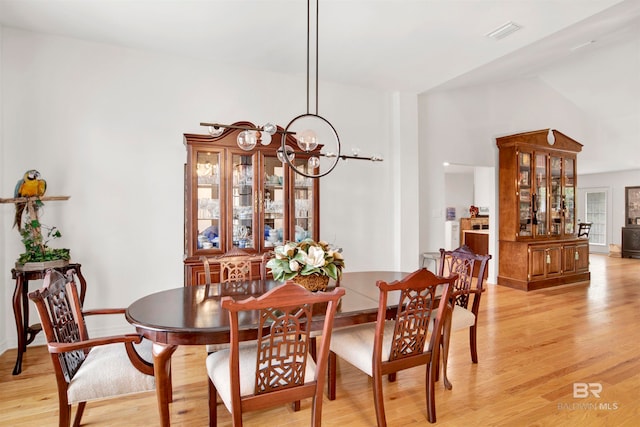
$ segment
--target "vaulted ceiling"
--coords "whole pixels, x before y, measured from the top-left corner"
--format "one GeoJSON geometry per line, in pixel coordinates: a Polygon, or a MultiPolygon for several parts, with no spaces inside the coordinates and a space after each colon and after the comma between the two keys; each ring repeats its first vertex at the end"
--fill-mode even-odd
{"type": "MultiPolygon", "coordinates": [[[[588,114],[615,124],[615,132],[627,133],[621,152],[637,151],[640,129],[640,1],[636,0],[406,0],[319,0],[319,74],[321,79],[379,89],[416,93],[489,83],[526,76],[537,76],[588,114]],[[488,33],[510,21],[520,25],[521,29],[500,40],[487,37],[488,33]],[[615,62],[606,62],[607,54],[615,62]]],[[[0,25],[195,58],[204,58],[255,69],[300,74],[306,73],[306,48],[307,2],[302,0],[59,0],[0,0],[0,25]]],[[[624,167],[640,168],[640,160],[624,167]]]]}

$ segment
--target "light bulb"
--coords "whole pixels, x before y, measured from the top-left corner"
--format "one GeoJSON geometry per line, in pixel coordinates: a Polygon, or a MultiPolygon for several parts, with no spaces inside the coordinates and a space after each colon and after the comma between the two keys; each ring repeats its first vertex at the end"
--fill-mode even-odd
{"type": "Polygon", "coordinates": [[[296,137],[299,147],[306,152],[312,151],[317,148],[318,144],[316,133],[312,130],[306,129],[297,134],[296,137]]]}
{"type": "MultiPolygon", "coordinates": [[[[295,159],[295,154],[294,149],[287,145],[286,148],[287,156],[291,162],[295,159]]],[[[282,148],[277,149],[277,157],[283,164],[287,161],[286,160],[283,155],[282,148]]]]}
{"type": "Polygon", "coordinates": [[[208,128],[209,134],[215,137],[219,136],[224,132],[224,128],[220,126],[219,127],[213,126],[209,126],[208,128]]]}
{"type": "Polygon", "coordinates": [[[319,167],[320,165],[320,161],[318,157],[314,156],[313,156],[309,158],[307,162],[309,168],[311,169],[315,169],[319,167]]]}
{"type": "Polygon", "coordinates": [[[250,151],[255,148],[258,139],[255,131],[248,131],[246,130],[239,133],[237,139],[237,143],[238,147],[245,151],[250,151]]]}
{"type": "Polygon", "coordinates": [[[266,146],[270,144],[272,140],[272,135],[265,131],[260,132],[258,131],[257,133],[259,142],[264,146],[266,146]]]}
{"type": "Polygon", "coordinates": [[[275,134],[277,130],[277,126],[271,123],[265,123],[263,126],[263,131],[269,134],[269,135],[273,135],[275,134]]]}

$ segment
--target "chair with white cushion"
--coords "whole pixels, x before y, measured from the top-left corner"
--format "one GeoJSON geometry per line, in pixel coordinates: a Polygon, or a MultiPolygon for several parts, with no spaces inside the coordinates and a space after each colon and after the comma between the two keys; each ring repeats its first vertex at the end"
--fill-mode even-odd
{"type": "Polygon", "coordinates": [[[206,364],[209,380],[209,417],[211,426],[217,425],[217,393],[231,414],[234,426],[242,426],[242,412],[261,409],[306,398],[313,397],[311,416],[313,426],[321,426],[322,392],[334,316],[340,299],[345,293],[344,288],[337,288],[330,292],[311,292],[289,280],[261,296],[235,300],[227,295],[221,299],[221,307],[229,311],[231,339],[230,348],[218,350],[207,357],[206,364]],[[312,329],[311,319],[314,314],[319,317],[323,313],[321,346],[315,364],[309,353],[310,333],[312,329]],[[241,327],[239,317],[247,322],[248,316],[254,316],[258,332],[257,340],[250,346],[241,347],[240,343],[247,331],[241,327]]]}
{"type": "Polygon", "coordinates": [[[455,275],[448,278],[440,277],[425,269],[420,269],[401,280],[390,283],[378,280],[379,296],[379,303],[376,323],[369,323],[335,330],[331,339],[329,361],[329,399],[334,400],[336,396],[336,355],[373,378],[373,391],[377,425],[381,427],[386,425],[383,397],[382,377],[402,370],[423,365],[427,366],[425,378],[427,417],[430,423],[436,422],[434,383],[437,377],[438,357],[443,325],[448,318],[450,291],[456,279],[455,275]]]}
{"type": "Polygon", "coordinates": [[[135,334],[129,334],[97,338],[89,338],[84,318],[87,315],[114,314],[123,314],[125,309],[108,309],[83,311],[79,299],[73,270],[68,270],[66,275],[54,270],[49,270],[46,274],[43,287],[29,294],[29,298],[35,303],[47,341],[57,381],[59,408],[59,426],[70,426],[72,405],[78,403],[73,426],[79,426],[87,401],[110,398],[133,393],[151,391],[155,389],[150,341],[142,341],[142,336],[135,334]]]}
{"type": "Polygon", "coordinates": [[[464,245],[452,251],[440,249],[440,258],[439,275],[446,276],[456,273],[457,277],[451,296],[453,309],[450,328],[444,331],[442,342],[443,369],[444,383],[448,389],[453,388],[447,377],[447,361],[449,348],[450,332],[460,330],[469,329],[470,352],[473,363],[478,363],[477,348],[477,325],[481,296],[485,289],[483,285],[488,265],[491,255],[487,254],[483,255],[476,254],[468,246],[464,245]]]}

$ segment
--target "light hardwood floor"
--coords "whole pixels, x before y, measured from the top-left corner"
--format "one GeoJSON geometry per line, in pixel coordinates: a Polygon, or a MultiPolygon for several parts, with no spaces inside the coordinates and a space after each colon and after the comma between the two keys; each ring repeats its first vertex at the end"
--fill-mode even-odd
{"type": "MultiPolygon", "coordinates": [[[[640,261],[592,255],[590,269],[593,277],[589,285],[573,285],[527,293],[490,284],[483,298],[478,336],[479,363],[475,365],[470,362],[467,332],[456,332],[452,338],[449,373],[454,388],[447,392],[439,382],[436,388],[437,425],[445,426],[639,426],[640,419],[640,261]],[[597,383],[603,387],[599,397],[578,398],[573,396],[575,383],[597,383]]],[[[44,347],[29,347],[25,356],[22,375],[11,376],[16,350],[9,350],[0,357],[0,426],[53,426],[57,424],[57,394],[50,360],[44,347]]],[[[171,406],[171,419],[174,426],[207,426],[207,394],[204,347],[180,347],[173,358],[174,386],[174,402],[171,406]]],[[[324,426],[374,426],[375,422],[370,379],[345,363],[339,363],[337,397],[335,401],[325,400],[322,417],[324,426]]],[[[397,382],[384,384],[386,417],[390,426],[427,426],[424,387],[424,369],[399,372],[397,382]]],[[[83,418],[85,426],[158,426],[155,395],[151,393],[89,404],[83,418]]],[[[246,414],[244,420],[246,426],[302,426],[310,424],[309,401],[302,401],[302,411],[295,413],[287,406],[246,414]]],[[[230,426],[230,416],[222,405],[219,409],[220,426],[230,426]]]]}

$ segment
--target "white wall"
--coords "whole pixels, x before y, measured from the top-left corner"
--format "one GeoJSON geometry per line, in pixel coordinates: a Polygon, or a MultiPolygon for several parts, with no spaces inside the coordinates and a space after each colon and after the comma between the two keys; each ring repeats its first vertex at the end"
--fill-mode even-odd
{"type": "Polygon", "coordinates": [[[621,240],[622,228],[625,224],[625,187],[630,186],[640,186],[640,170],[629,170],[616,172],[578,175],[578,181],[577,202],[576,206],[577,210],[577,217],[584,219],[585,205],[585,191],[593,189],[605,189],[608,195],[607,206],[607,228],[606,230],[607,238],[605,246],[597,245],[590,245],[590,252],[609,253],[609,244],[614,244],[621,245],[621,240]]]}
{"type": "MultiPolygon", "coordinates": [[[[52,246],[70,248],[73,260],[82,264],[89,287],[85,307],[125,306],[145,294],[183,285],[183,167],[186,157],[182,133],[204,133],[200,121],[217,120],[226,123],[247,119],[259,125],[270,120],[283,126],[306,109],[304,76],[281,75],[255,70],[225,68],[211,61],[195,61],[84,41],[3,28],[0,61],[2,99],[0,197],[11,197],[15,183],[27,169],[37,168],[48,182],[48,195],[69,195],[70,201],[47,203],[42,222],[58,226],[64,236],[52,246]]],[[[404,153],[417,153],[417,98],[325,83],[320,84],[319,113],[331,121],[340,135],[344,151],[349,154],[352,147],[359,147],[362,154],[382,154],[384,162],[349,161],[321,180],[321,238],[344,248],[347,271],[404,269],[417,267],[417,255],[411,265],[397,254],[418,250],[416,155],[406,158],[404,153]],[[396,203],[408,204],[407,211],[396,203]]],[[[0,277],[5,286],[0,294],[0,304],[6,308],[0,318],[0,351],[16,345],[14,319],[9,308],[14,287],[9,271],[22,248],[18,233],[12,229],[13,205],[0,205],[1,254],[0,277]]],[[[97,331],[113,331],[126,325],[114,322],[96,324],[97,331]]]]}
{"type": "MultiPolygon", "coordinates": [[[[456,220],[463,218],[469,217],[469,207],[474,204],[474,177],[473,168],[470,167],[468,173],[445,173],[445,208],[454,207],[456,210],[456,220]]],[[[445,221],[446,219],[446,211],[445,213],[445,221]]]]}

